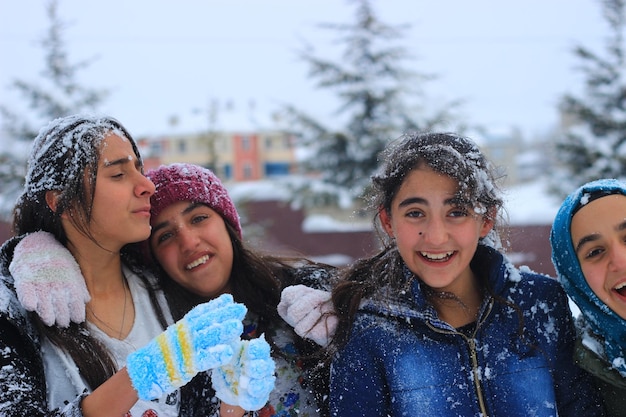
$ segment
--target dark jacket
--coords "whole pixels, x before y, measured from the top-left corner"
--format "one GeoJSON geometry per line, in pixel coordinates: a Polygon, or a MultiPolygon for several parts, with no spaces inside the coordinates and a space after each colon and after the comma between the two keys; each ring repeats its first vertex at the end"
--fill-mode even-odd
{"type": "Polygon", "coordinates": [[[577,389],[591,385],[590,377],[574,364],[572,357],[576,334],[564,291],[555,279],[532,273],[518,271],[495,250],[480,245],[471,266],[476,275],[485,275],[495,296],[485,296],[475,328],[466,332],[455,329],[439,319],[435,310],[425,299],[418,280],[406,268],[407,278],[412,280],[411,291],[389,302],[365,302],[357,315],[348,344],[334,359],[331,371],[331,414],[335,416],[355,415],[364,416],[539,416],[603,416],[603,410],[596,391],[577,389]],[[519,334],[520,318],[517,313],[523,313],[523,338],[519,334]],[[518,305],[517,309],[503,300],[518,305]]]}
{"type": "Polygon", "coordinates": [[[82,414],[61,414],[59,410],[52,412],[48,410],[46,398],[46,387],[43,363],[40,353],[39,337],[33,322],[29,318],[27,312],[18,301],[11,276],[8,269],[15,245],[20,241],[16,237],[3,245],[0,252],[0,416],[51,416],[64,415],[69,416],[82,414]]]}
{"type": "Polygon", "coordinates": [[[626,380],[619,371],[610,365],[607,359],[583,344],[583,339],[592,338],[591,345],[596,347],[602,345],[602,341],[597,339],[597,336],[588,333],[577,341],[575,349],[575,363],[592,375],[594,384],[603,399],[608,416],[613,417],[626,417],[626,380]]]}

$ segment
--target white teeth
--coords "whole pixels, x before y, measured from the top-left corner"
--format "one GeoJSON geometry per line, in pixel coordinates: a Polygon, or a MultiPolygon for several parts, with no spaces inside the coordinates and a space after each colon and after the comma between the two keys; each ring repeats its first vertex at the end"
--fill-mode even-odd
{"type": "Polygon", "coordinates": [[[622,282],[624,283],[619,284],[613,288],[616,290],[619,290],[625,287],[626,287],[626,282],[622,282]]]}
{"type": "Polygon", "coordinates": [[[452,251],[445,253],[433,254],[424,252],[420,252],[420,254],[424,257],[428,259],[435,260],[442,260],[449,257],[453,254],[453,251],[452,251]]]}
{"type": "Polygon", "coordinates": [[[189,264],[184,267],[188,270],[194,269],[193,268],[205,263],[209,260],[209,255],[204,255],[204,256],[189,264]]]}

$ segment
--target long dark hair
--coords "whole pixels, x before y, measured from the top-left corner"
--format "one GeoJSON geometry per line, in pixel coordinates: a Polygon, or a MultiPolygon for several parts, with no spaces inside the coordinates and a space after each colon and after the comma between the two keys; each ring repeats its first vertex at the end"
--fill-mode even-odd
{"type": "MultiPolygon", "coordinates": [[[[229,222],[225,222],[233,250],[233,261],[229,282],[231,287],[230,291],[235,301],[243,303],[256,318],[257,322],[256,335],[265,334],[267,342],[272,346],[272,354],[286,358],[291,361],[295,361],[307,371],[306,386],[314,395],[320,409],[320,415],[328,415],[328,367],[323,363],[325,355],[318,345],[311,341],[301,338],[289,327],[293,337],[293,343],[298,352],[294,358],[294,353],[286,353],[279,349],[274,338],[274,332],[266,332],[270,327],[283,325],[283,320],[278,314],[277,307],[282,289],[289,285],[302,284],[323,288],[330,285],[331,276],[335,268],[329,265],[315,262],[304,257],[281,257],[259,253],[246,247],[237,232],[229,222]]],[[[188,290],[169,277],[151,253],[151,261],[167,299],[174,319],[178,320],[192,308],[208,299],[188,290]]],[[[144,244],[143,251],[149,250],[144,244]]]]}
{"type": "MultiPolygon", "coordinates": [[[[381,171],[373,176],[369,193],[369,204],[376,214],[374,221],[383,245],[382,249],[372,257],[356,261],[352,266],[342,271],[338,281],[333,290],[333,301],[339,321],[331,351],[341,348],[348,341],[353,321],[363,298],[375,296],[382,288],[397,294],[399,291],[406,290],[407,284],[403,271],[405,267],[394,240],[381,230],[379,214],[383,210],[390,215],[392,202],[408,174],[419,167],[426,166],[455,180],[458,184],[457,196],[462,204],[480,211],[485,216],[493,216],[494,227],[488,236],[481,239],[481,243],[496,248],[500,248],[500,238],[495,227],[503,205],[503,200],[497,185],[497,171],[485,158],[475,143],[469,139],[452,133],[412,133],[401,136],[395,143],[388,147],[380,159],[383,163],[381,171]]],[[[491,292],[486,280],[479,276],[480,283],[487,294],[491,292]]],[[[426,296],[433,296],[433,292],[429,291],[426,296]]]]}
{"type": "MultiPolygon", "coordinates": [[[[246,247],[235,230],[230,223],[224,222],[233,248],[233,259],[231,273],[229,278],[230,292],[236,302],[243,303],[258,319],[257,334],[265,333],[269,326],[278,321],[282,321],[277,311],[277,306],[280,300],[280,295],[283,288],[297,283],[296,270],[308,265],[312,268],[318,268],[331,269],[332,267],[314,262],[305,258],[293,257],[280,257],[258,253],[246,247]]],[[[161,285],[168,299],[172,313],[175,319],[179,319],[197,304],[208,301],[206,297],[198,295],[181,286],[168,276],[156,259],[152,258],[161,285]]]]}
{"type": "MultiPolygon", "coordinates": [[[[128,139],[138,160],[142,161],[136,144],[129,132],[114,118],[104,116],[75,115],[53,120],[46,128],[42,129],[33,144],[24,189],[15,206],[13,220],[13,232],[17,236],[37,231],[50,232],[62,245],[67,245],[67,236],[62,226],[61,217],[65,212],[71,212],[69,217],[78,230],[95,241],[90,232],[93,204],[100,153],[100,144],[108,134],[113,133],[128,139]],[[46,194],[49,190],[58,192],[56,210],[51,210],[46,203],[46,194]]],[[[116,365],[108,350],[92,335],[85,323],[71,323],[69,327],[46,326],[35,313],[29,313],[43,336],[71,356],[90,388],[95,389],[116,372],[116,365]]],[[[152,289],[151,278],[144,273],[139,260],[128,253],[125,246],[121,251],[122,261],[143,280],[150,292],[150,300],[164,329],[167,323],[152,289]]]]}

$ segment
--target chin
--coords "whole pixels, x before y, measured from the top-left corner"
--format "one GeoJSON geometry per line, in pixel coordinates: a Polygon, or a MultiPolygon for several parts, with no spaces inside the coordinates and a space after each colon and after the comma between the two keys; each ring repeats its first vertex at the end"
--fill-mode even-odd
{"type": "Polygon", "coordinates": [[[214,291],[209,292],[201,291],[197,291],[199,292],[193,291],[195,292],[208,300],[217,298],[217,297],[222,294],[214,291]]]}
{"type": "Polygon", "coordinates": [[[148,226],[145,230],[137,234],[141,236],[139,240],[139,241],[143,241],[148,239],[150,237],[151,233],[151,227],[148,226]]]}

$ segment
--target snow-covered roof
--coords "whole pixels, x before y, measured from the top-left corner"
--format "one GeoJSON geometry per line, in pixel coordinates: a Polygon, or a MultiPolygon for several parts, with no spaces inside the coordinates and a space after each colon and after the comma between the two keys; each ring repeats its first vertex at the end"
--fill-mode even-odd
{"type": "MultiPolygon", "coordinates": [[[[539,180],[532,182],[511,186],[505,190],[505,208],[508,219],[509,225],[551,225],[561,203],[560,198],[551,195],[546,188],[546,180],[539,180]]],[[[290,193],[288,189],[288,181],[276,180],[263,180],[261,181],[230,183],[226,184],[229,194],[236,204],[245,201],[288,201],[290,193]]],[[[362,222],[348,223],[339,221],[326,216],[315,215],[305,220],[303,226],[307,231],[339,231],[363,229],[362,222]]]]}
{"type": "Polygon", "coordinates": [[[289,189],[286,183],[280,180],[259,180],[261,181],[238,182],[224,182],[226,187],[232,200],[234,201],[236,206],[239,202],[250,201],[288,201],[290,197],[289,189]]]}
{"type": "Polygon", "coordinates": [[[507,189],[505,197],[506,199],[505,206],[509,219],[510,225],[551,225],[562,201],[560,198],[550,194],[546,188],[546,180],[538,180],[538,181],[512,186],[507,189]]]}

